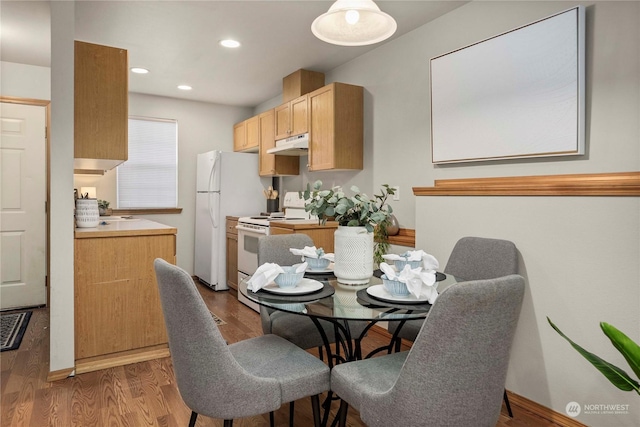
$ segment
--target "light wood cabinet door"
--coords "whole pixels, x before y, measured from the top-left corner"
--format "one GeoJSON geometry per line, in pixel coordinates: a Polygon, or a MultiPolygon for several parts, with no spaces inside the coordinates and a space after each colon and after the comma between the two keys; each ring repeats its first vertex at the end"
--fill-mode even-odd
{"type": "Polygon", "coordinates": [[[245,148],[246,144],[245,121],[235,124],[233,129],[234,141],[234,151],[241,151],[245,148]]]}
{"type": "Polygon", "coordinates": [[[294,136],[306,133],[308,132],[308,95],[304,95],[291,101],[290,112],[290,136],[294,136]]]}
{"type": "Polygon", "coordinates": [[[154,258],[162,258],[171,263],[175,263],[176,235],[164,235],[75,239],[75,359],[80,359],[126,351],[167,343],[167,339],[153,264],[154,258]]]}
{"type": "Polygon", "coordinates": [[[308,167],[310,171],[333,170],[363,170],[363,87],[339,83],[333,83],[309,94],[309,163],[308,167]]]}
{"type": "Polygon", "coordinates": [[[227,285],[231,288],[237,290],[237,284],[238,270],[237,266],[238,262],[238,237],[236,227],[238,221],[227,218],[226,221],[226,269],[227,285]]]}
{"type": "Polygon", "coordinates": [[[76,169],[90,168],[89,164],[94,165],[98,164],[101,168],[112,168],[128,159],[128,50],[76,41],[74,57],[74,158],[79,160],[73,164],[76,169]],[[90,161],[99,160],[103,162],[90,161]]]}
{"type": "Polygon", "coordinates": [[[246,135],[245,140],[245,146],[243,147],[243,151],[253,150],[256,151],[258,150],[260,138],[260,131],[259,116],[255,116],[245,121],[245,131],[246,135]]]}
{"type": "Polygon", "coordinates": [[[290,125],[290,103],[286,103],[279,106],[274,109],[275,115],[275,140],[280,140],[289,137],[290,125]]]}
{"type": "Polygon", "coordinates": [[[279,140],[309,132],[308,131],[309,120],[308,99],[308,95],[303,95],[295,99],[279,106],[275,108],[275,140],[279,140]]]}
{"type": "Polygon", "coordinates": [[[277,156],[273,154],[267,154],[268,149],[275,147],[275,110],[271,109],[259,115],[260,131],[260,138],[259,161],[260,165],[259,172],[260,176],[299,175],[299,157],[295,156],[277,156]]]}

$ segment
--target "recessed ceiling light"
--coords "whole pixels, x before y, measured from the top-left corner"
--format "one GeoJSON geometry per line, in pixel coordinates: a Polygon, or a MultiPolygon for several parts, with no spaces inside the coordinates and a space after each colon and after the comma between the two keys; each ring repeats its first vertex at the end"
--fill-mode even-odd
{"type": "Polygon", "coordinates": [[[188,85],[180,85],[179,84],[178,89],[187,91],[192,90],[192,87],[188,85]]]}
{"type": "Polygon", "coordinates": [[[149,73],[149,70],[144,68],[137,67],[133,67],[132,69],[131,67],[131,72],[139,74],[145,74],[149,73]]]}
{"type": "Polygon", "coordinates": [[[228,48],[236,48],[240,46],[240,44],[238,41],[230,39],[220,40],[220,45],[221,45],[228,48]]]}

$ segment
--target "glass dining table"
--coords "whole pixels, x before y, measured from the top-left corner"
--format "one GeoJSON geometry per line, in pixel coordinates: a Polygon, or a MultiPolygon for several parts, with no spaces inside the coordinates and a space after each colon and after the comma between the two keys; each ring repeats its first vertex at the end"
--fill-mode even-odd
{"type": "MultiPolygon", "coordinates": [[[[379,352],[385,351],[390,353],[406,320],[425,318],[431,306],[426,299],[416,299],[412,297],[394,297],[384,291],[379,269],[367,284],[358,286],[340,284],[333,274],[316,274],[308,272],[296,288],[290,289],[279,288],[273,283],[256,292],[247,289],[247,283],[243,279],[239,284],[238,289],[241,294],[260,305],[270,309],[308,317],[313,321],[322,337],[330,368],[336,364],[370,357],[379,352]],[[371,327],[380,322],[400,322],[388,345],[375,349],[363,357],[360,343],[371,327]],[[319,320],[329,321],[334,325],[335,341],[335,352],[331,347],[329,338],[319,320]],[[350,321],[366,321],[366,326],[358,336],[353,336],[350,321]]],[[[439,293],[458,282],[454,276],[437,273],[437,289],[439,293]]]]}

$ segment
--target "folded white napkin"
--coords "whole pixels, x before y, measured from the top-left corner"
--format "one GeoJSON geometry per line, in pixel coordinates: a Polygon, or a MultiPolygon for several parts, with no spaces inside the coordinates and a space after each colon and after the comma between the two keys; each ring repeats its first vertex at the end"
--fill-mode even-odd
{"type": "Polygon", "coordinates": [[[436,280],[436,274],[435,270],[425,270],[421,268],[411,269],[410,265],[406,265],[401,272],[397,273],[393,267],[383,261],[380,265],[381,271],[385,274],[388,279],[406,283],[408,289],[411,295],[418,299],[421,294],[426,294],[430,304],[433,304],[438,296],[436,280]]]}
{"type": "Polygon", "coordinates": [[[258,268],[252,276],[247,282],[247,289],[256,292],[265,286],[273,281],[280,273],[284,273],[284,271],[278,264],[274,263],[265,263],[258,267],[258,268]]]}
{"type": "Polygon", "coordinates": [[[422,267],[426,270],[435,270],[439,268],[439,263],[435,257],[427,253],[422,250],[417,250],[413,251],[408,251],[401,255],[393,254],[387,254],[383,255],[383,258],[390,261],[402,260],[403,261],[415,261],[422,260],[422,267]]]}
{"type": "Polygon", "coordinates": [[[320,258],[329,259],[332,263],[334,260],[334,253],[324,253],[324,250],[321,248],[317,248],[314,246],[308,247],[310,246],[306,246],[302,249],[290,248],[290,252],[295,255],[300,255],[304,262],[304,257],[313,258],[320,258]]]}

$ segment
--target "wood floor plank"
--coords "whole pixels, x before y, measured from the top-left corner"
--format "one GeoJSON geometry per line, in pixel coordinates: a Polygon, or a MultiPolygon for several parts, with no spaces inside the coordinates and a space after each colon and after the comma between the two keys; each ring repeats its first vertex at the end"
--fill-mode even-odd
{"type": "MultiPolygon", "coordinates": [[[[1,403],[0,426],[5,427],[29,426],[36,427],[101,426],[166,427],[184,427],[188,424],[191,413],[179,394],[170,357],[164,358],[79,375],[50,383],[45,381],[49,370],[48,309],[36,309],[33,313],[25,338],[19,349],[0,354],[1,377],[1,403]]],[[[203,286],[197,286],[209,309],[227,323],[219,328],[227,342],[232,343],[262,334],[259,314],[239,303],[232,292],[215,292],[203,286]]],[[[504,408],[496,427],[560,427],[518,406],[514,408],[515,418],[509,419],[504,408]]],[[[295,402],[295,425],[305,427],[312,424],[310,399],[302,399],[295,402]]],[[[234,420],[235,427],[265,427],[269,425],[268,413],[256,416],[234,420]]],[[[370,332],[363,342],[363,352],[367,352],[384,343],[385,337],[370,332]]],[[[289,426],[289,409],[286,403],[275,413],[276,427],[289,426]]],[[[223,427],[222,420],[216,420],[200,415],[196,427],[223,427]]],[[[351,427],[365,427],[356,411],[351,407],[346,424],[351,427]]],[[[332,419],[337,412],[338,401],[331,404],[332,419]]],[[[309,350],[313,354],[317,354],[317,350],[309,350]]]]}

